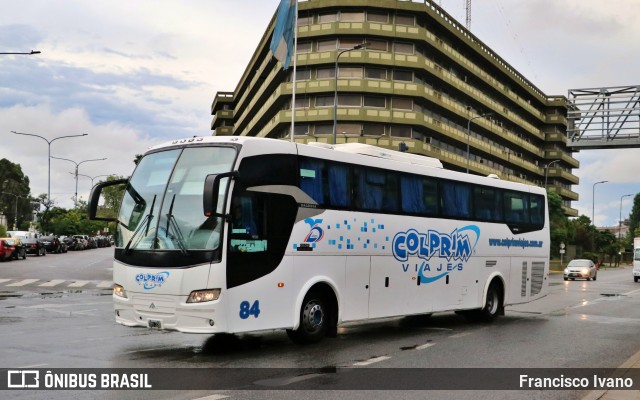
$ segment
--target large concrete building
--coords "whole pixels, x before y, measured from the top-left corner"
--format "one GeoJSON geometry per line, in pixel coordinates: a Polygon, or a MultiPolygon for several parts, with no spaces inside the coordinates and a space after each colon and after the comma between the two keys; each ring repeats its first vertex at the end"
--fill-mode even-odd
{"type": "MultiPolygon", "coordinates": [[[[564,212],[571,216],[579,215],[570,202],[578,200],[578,194],[570,189],[579,180],[572,170],[580,166],[567,145],[567,100],[565,96],[551,96],[544,93],[431,0],[312,0],[299,2],[294,137],[295,142],[316,141],[330,143],[334,141],[333,124],[336,119],[336,143],[358,142],[396,149],[401,146],[410,152],[440,159],[445,168],[479,174],[496,174],[503,179],[544,186],[562,195],[564,212]],[[364,43],[364,49],[353,48],[364,43]],[[337,105],[333,100],[337,90],[337,105]]],[[[289,137],[292,117],[293,67],[286,70],[271,55],[269,47],[276,17],[270,23],[240,81],[233,92],[218,92],[213,102],[211,127],[214,135],[243,135],[285,139],[289,137]]]]}

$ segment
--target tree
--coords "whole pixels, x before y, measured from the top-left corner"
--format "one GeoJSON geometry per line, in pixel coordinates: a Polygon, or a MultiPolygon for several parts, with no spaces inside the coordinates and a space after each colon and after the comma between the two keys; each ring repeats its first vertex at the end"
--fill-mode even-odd
{"type": "Polygon", "coordinates": [[[632,247],[633,239],[635,237],[637,237],[639,232],[636,231],[640,228],[640,192],[634,198],[632,209],[629,218],[629,228],[626,239],[625,247],[629,248],[632,247]]]}
{"type": "Polygon", "coordinates": [[[9,223],[9,227],[13,227],[13,222],[17,220],[18,227],[23,226],[31,220],[32,210],[30,199],[30,195],[29,178],[23,174],[20,164],[15,164],[4,158],[0,160],[0,194],[0,212],[4,211],[9,223]]]}

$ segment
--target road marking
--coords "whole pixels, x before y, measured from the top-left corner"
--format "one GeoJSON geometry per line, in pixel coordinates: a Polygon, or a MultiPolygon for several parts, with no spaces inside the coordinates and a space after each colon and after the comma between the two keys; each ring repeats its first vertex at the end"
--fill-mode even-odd
{"type": "Polygon", "coordinates": [[[392,358],[388,356],[378,356],[380,357],[375,357],[368,360],[357,362],[352,365],[356,366],[365,366],[369,365],[386,360],[392,358]]]}
{"type": "Polygon", "coordinates": [[[60,284],[66,281],[64,280],[54,280],[38,285],[40,287],[52,287],[60,284]]]}
{"type": "Polygon", "coordinates": [[[278,386],[276,387],[284,386],[303,381],[315,378],[322,376],[322,374],[314,373],[292,377],[286,378],[278,378],[259,380],[252,383],[262,386],[278,386]]]}
{"type": "Polygon", "coordinates": [[[89,283],[91,281],[84,281],[78,280],[80,281],[75,281],[75,282],[68,285],[67,287],[82,287],[89,283]]]}
{"type": "Polygon", "coordinates": [[[450,335],[449,338],[458,338],[470,335],[472,333],[470,332],[461,332],[463,333],[453,334],[455,335],[450,335]]]}
{"type": "Polygon", "coordinates": [[[49,364],[44,363],[42,364],[35,364],[31,365],[23,366],[18,367],[17,369],[24,369],[33,368],[42,367],[47,365],[49,364]]]}
{"type": "Polygon", "coordinates": [[[110,288],[113,286],[113,282],[111,281],[103,281],[99,283],[98,283],[96,287],[101,288],[110,288]]]}
{"type": "Polygon", "coordinates": [[[11,281],[11,279],[0,279],[0,284],[6,282],[11,281]]]}
{"type": "Polygon", "coordinates": [[[9,284],[5,285],[9,287],[12,287],[22,286],[35,282],[40,280],[38,279],[24,279],[24,280],[9,284]]]}
{"type": "Polygon", "coordinates": [[[212,395],[205,397],[194,399],[192,400],[219,400],[231,397],[229,396],[219,394],[215,394],[213,395],[212,395]]]}
{"type": "Polygon", "coordinates": [[[415,350],[422,350],[431,347],[435,345],[435,343],[427,343],[416,347],[415,350]]]}

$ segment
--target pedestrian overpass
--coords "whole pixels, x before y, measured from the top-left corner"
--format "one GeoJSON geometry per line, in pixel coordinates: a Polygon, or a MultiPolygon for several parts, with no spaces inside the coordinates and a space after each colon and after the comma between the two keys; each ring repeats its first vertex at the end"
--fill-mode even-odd
{"type": "Polygon", "coordinates": [[[592,149],[640,148],[640,85],[626,86],[579,89],[572,89],[568,91],[568,111],[567,115],[568,125],[567,129],[568,147],[575,150],[592,149]]]}

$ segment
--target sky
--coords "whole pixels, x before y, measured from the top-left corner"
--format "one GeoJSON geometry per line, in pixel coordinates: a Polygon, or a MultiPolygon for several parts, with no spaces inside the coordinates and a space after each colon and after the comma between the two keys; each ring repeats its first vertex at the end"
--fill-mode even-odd
{"type": "MultiPolygon", "coordinates": [[[[20,165],[31,182],[32,196],[47,193],[48,175],[47,153],[70,161],[51,159],[51,197],[59,207],[72,208],[76,182],[73,173],[78,162],[78,183],[78,197],[86,200],[91,186],[108,174],[129,176],[134,168],[133,158],[150,147],[177,138],[210,135],[210,108],[216,92],[234,90],[278,5],[279,0],[236,0],[232,2],[217,0],[111,0],[104,2],[73,0],[24,0],[4,3],[0,19],[0,52],[42,51],[39,55],[0,55],[0,157],[20,165]],[[39,135],[50,141],[59,136],[88,134],[82,137],[56,139],[49,145],[41,138],[17,135],[10,131],[39,135]]],[[[640,1],[631,0],[476,0],[472,4],[471,31],[547,95],[567,95],[569,89],[640,85],[640,24],[640,1]]],[[[623,219],[629,214],[634,196],[640,192],[640,149],[588,150],[573,154],[582,165],[574,172],[581,180],[572,190],[580,194],[580,200],[571,204],[581,215],[594,216],[597,226],[617,225],[621,211],[623,219]]],[[[464,25],[465,0],[436,0],[444,9],[464,25]]]]}

